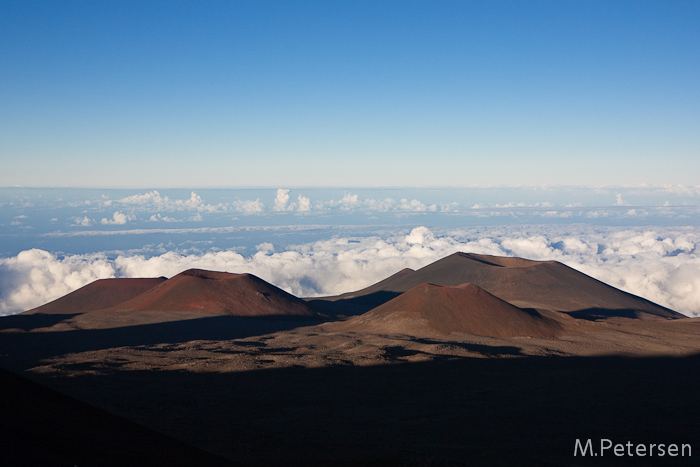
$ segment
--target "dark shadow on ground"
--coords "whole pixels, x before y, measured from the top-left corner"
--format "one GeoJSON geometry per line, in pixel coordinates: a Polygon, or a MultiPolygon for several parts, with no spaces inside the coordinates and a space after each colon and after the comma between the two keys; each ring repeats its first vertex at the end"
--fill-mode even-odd
{"type": "Polygon", "coordinates": [[[660,316],[634,309],[617,309],[595,308],[590,308],[567,312],[566,313],[571,316],[578,319],[582,319],[590,321],[597,321],[609,318],[649,319],[679,319],[684,317],[672,318],[665,318],[660,316]]]}
{"type": "MultiPolygon", "coordinates": [[[[238,339],[318,324],[322,322],[317,320],[286,318],[256,318],[225,316],[208,316],[194,319],[103,329],[98,329],[45,332],[0,332],[0,364],[8,368],[16,369],[26,367],[27,362],[37,361],[66,354],[128,346],[151,346],[159,344],[174,344],[196,340],[223,340],[238,339]]],[[[40,320],[49,315],[31,315],[40,320]]]]}
{"type": "MultiPolygon", "coordinates": [[[[306,299],[307,304],[312,310],[327,316],[331,318],[357,316],[373,309],[400,295],[398,292],[381,291],[366,295],[353,298],[328,300],[323,298],[306,299]]],[[[563,312],[575,318],[594,321],[617,317],[636,319],[663,319],[662,317],[634,309],[589,308],[573,311],[563,312]]],[[[540,314],[535,308],[519,308],[524,312],[539,318],[540,314]]]]}
{"type": "MultiPolygon", "coordinates": [[[[472,352],[476,352],[485,356],[504,356],[502,355],[518,356],[523,355],[521,349],[515,346],[492,346],[467,342],[449,341],[445,341],[427,338],[423,338],[406,336],[405,340],[423,344],[434,345],[447,345],[463,349],[472,352]]],[[[395,339],[398,339],[398,336],[391,336],[395,339]]]]}
{"type": "Polygon", "coordinates": [[[37,329],[54,326],[55,325],[78,315],[78,313],[67,314],[38,314],[20,314],[3,317],[0,317],[0,330],[11,329],[17,329],[28,332],[37,329]]]}
{"type": "Polygon", "coordinates": [[[27,379],[0,369],[0,462],[4,467],[69,466],[93,466],[110,467],[133,466],[179,466],[183,467],[200,466],[233,466],[231,462],[198,449],[56,392],[27,379]]]}
{"type": "MultiPolygon", "coordinates": [[[[136,370],[117,366],[106,372],[31,374],[31,379],[189,444],[246,465],[466,465],[470,466],[527,465],[575,466],[600,465],[696,465],[700,450],[700,356],[675,358],[575,357],[523,357],[517,347],[450,342],[405,336],[417,342],[460,346],[493,358],[446,357],[418,363],[396,363],[417,353],[401,345],[384,347],[384,358],[392,364],[364,367],[350,364],[310,369],[300,367],[246,371],[234,373],[136,370]],[[624,444],[689,444],[695,457],[616,457],[610,449],[604,456],[573,457],[576,439],[599,449],[601,438],[624,444]]],[[[17,371],[33,367],[44,358],[97,349],[206,340],[238,339],[313,324],[307,320],[280,320],[216,316],[182,321],[100,330],[0,333],[0,365],[17,371]]],[[[44,418],[46,426],[33,432],[28,424],[11,438],[14,451],[58,449],[52,439],[52,420],[69,419],[81,424],[81,412],[66,401],[47,406],[33,420],[44,418]]],[[[0,383],[3,411],[12,409],[26,395],[39,398],[24,405],[41,407],[42,392],[0,383]]],[[[99,452],[121,454],[108,433],[97,430],[83,435],[99,452]]],[[[11,418],[1,418],[4,432],[12,433],[11,418]]]]}
{"type": "Polygon", "coordinates": [[[227,373],[201,373],[178,371],[121,371],[106,375],[86,375],[46,380],[64,391],[75,391],[132,420],[238,462],[251,465],[431,465],[499,466],[695,465],[700,452],[700,356],[678,358],[566,357],[458,358],[367,367],[337,366],[312,369],[294,368],[227,373]],[[591,441],[597,452],[602,439],[624,444],[690,444],[693,457],[661,457],[615,456],[610,449],[602,456],[574,457],[575,440],[591,441]]]}

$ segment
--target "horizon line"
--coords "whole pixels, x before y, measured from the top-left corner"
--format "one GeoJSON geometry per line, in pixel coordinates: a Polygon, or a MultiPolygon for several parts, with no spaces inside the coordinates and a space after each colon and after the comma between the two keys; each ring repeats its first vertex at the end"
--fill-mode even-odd
{"type": "Polygon", "coordinates": [[[616,188],[647,188],[670,187],[700,188],[700,184],[695,185],[679,183],[656,183],[656,184],[641,182],[630,184],[542,184],[538,183],[526,184],[481,184],[459,185],[279,185],[217,185],[207,186],[201,185],[167,186],[138,186],[116,185],[0,185],[0,189],[74,189],[83,190],[94,189],[117,190],[205,190],[216,189],[225,190],[248,189],[352,189],[474,189],[505,188],[582,188],[593,189],[616,188]]]}

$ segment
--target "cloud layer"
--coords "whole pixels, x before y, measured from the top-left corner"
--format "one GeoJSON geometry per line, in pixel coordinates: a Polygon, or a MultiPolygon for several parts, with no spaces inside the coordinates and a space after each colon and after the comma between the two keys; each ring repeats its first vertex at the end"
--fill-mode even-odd
{"type": "MultiPolygon", "coordinates": [[[[41,244],[13,239],[30,231],[36,235],[98,230],[103,231],[140,230],[179,223],[184,227],[204,226],[294,224],[345,225],[349,223],[375,225],[396,224],[444,226],[448,225],[559,224],[581,223],[607,225],[700,225],[700,188],[679,186],[634,187],[585,187],[415,188],[355,188],[347,190],[326,188],[306,188],[136,191],[132,190],[44,190],[22,191],[0,188],[0,237],[5,233],[13,237],[3,242],[18,244],[2,251],[2,256],[10,256],[41,244]]],[[[42,244],[48,251],[54,247],[42,244]]],[[[60,245],[56,251],[66,251],[60,245]]]]}
{"type": "Polygon", "coordinates": [[[539,260],[557,260],[612,285],[689,315],[700,313],[700,228],[618,228],[577,225],[556,226],[500,227],[457,229],[429,229],[423,226],[382,236],[333,238],[289,247],[279,252],[272,243],[259,244],[256,253],[246,256],[232,250],[190,254],[172,251],[152,257],[124,254],[109,258],[103,254],[58,256],[39,249],[26,250],[11,258],[0,259],[0,314],[11,314],[41,305],[99,278],[171,276],[192,267],[233,272],[250,272],[298,296],[332,295],[359,289],[378,281],[406,267],[416,269],[457,251],[522,257],[539,260]]]}
{"type": "MultiPolygon", "coordinates": [[[[700,191],[697,187],[671,186],[639,187],[605,187],[574,190],[571,194],[567,188],[528,187],[493,189],[466,189],[463,193],[455,192],[459,200],[449,200],[442,197],[450,190],[442,190],[439,200],[430,202],[410,197],[375,196],[382,193],[394,193],[389,190],[378,190],[373,196],[371,191],[363,195],[346,190],[338,199],[316,189],[312,190],[314,198],[288,188],[279,188],[264,201],[260,199],[238,199],[210,204],[194,191],[185,199],[177,199],[162,195],[157,191],[135,194],[114,201],[105,196],[98,203],[104,208],[116,206],[132,213],[128,215],[120,213],[128,221],[136,219],[136,212],[146,212],[150,221],[174,221],[173,217],[158,215],[162,213],[197,213],[194,217],[182,218],[178,220],[202,221],[202,215],[225,214],[259,215],[269,213],[299,213],[323,215],[332,214],[366,213],[372,215],[391,214],[433,214],[460,215],[478,219],[502,219],[507,220],[530,219],[526,222],[551,222],[556,220],[562,222],[650,222],[664,224],[675,219],[689,219],[697,217],[700,212],[694,199],[700,191]],[[520,201],[515,202],[506,198],[502,201],[496,200],[509,195],[520,201]],[[566,199],[582,199],[587,200],[571,202],[566,199]]],[[[74,226],[90,226],[96,221],[87,217],[74,217],[74,226]]],[[[424,196],[432,194],[426,191],[405,190],[396,193],[424,196]]],[[[101,221],[104,225],[122,223],[106,218],[101,221]]]]}

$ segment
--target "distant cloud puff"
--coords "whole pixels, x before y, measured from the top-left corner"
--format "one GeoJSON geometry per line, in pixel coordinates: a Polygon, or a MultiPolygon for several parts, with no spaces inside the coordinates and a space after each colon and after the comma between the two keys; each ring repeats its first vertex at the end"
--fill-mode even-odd
{"type": "Polygon", "coordinates": [[[421,202],[416,199],[409,201],[405,198],[400,200],[399,208],[398,209],[402,211],[422,212],[427,211],[436,211],[437,207],[434,205],[428,206],[421,202]]]}
{"type": "Polygon", "coordinates": [[[279,188],[276,192],[276,196],[274,200],[273,210],[279,212],[291,211],[308,212],[312,210],[311,199],[300,194],[297,197],[297,202],[290,203],[290,189],[279,188]]]}
{"type": "Polygon", "coordinates": [[[120,211],[116,211],[113,215],[112,219],[103,218],[100,223],[104,225],[121,225],[125,224],[129,221],[129,217],[120,211]]]}
{"type": "Polygon", "coordinates": [[[256,250],[260,252],[262,252],[266,254],[272,254],[275,250],[275,249],[274,245],[268,242],[266,242],[260,244],[256,246],[256,250]]]}
{"type": "Polygon", "coordinates": [[[289,194],[290,190],[289,189],[285,189],[279,188],[276,193],[276,197],[274,201],[274,211],[286,211],[288,208],[287,204],[290,198],[289,194]]]}
{"type": "Polygon", "coordinates": [[[186,211],[191,210],[203,212],[217,212],[225,209],[223,205],[219,205],[215,206],[204,202],[202,198],[195,191],[191,192],[190,198],[185,200],[171,200],[168,196],[163,196],[155,190],[147,193],[129,196],[121,199],[115,202],[122,204],[146,207],[150,209],[155,209],[159,211],[186,211]]]}
{"type": "Polygon", "coordinates": [[[159,213],[152,215],[149,219],[150,222],[161,222],[159,221],[166,222],[180,222],[179,220],[168,216],[164,216],[159,213]]]}
{"type": "Polygon", "coordinates": [[[311,211],[311,203],[310,198],[306,197],[300,194],[297,199],[299,204],[298,207],[298,211],[302,212],[306,212],[311,211]]]}
{"type": "Polygon", "coordinates": [[[158,206],[162,205],[166,205],[171,201],[166,197],[162,197],[158,191],[153,191],[143,194],[139,194],[126,197],[118,201],[119,203],[123,204],[146,205],[154,205],[158,206]]]}
{"type": "Polygon", "coordinates": [[[406,243],[410,245],[423,245],[431,243],[435,240],[435,236],[427,227],[421,226],[413,229],[405,238],[406,243]]]}
{"type": "Polygon", "coordinates": [[[620,206],[630,206],[630,203],[629,203],[622,198],[622,194],[621,193],[617,193],[616,196],[616,201],[615,205],[620,206]]]}
{"type": "Polygon", "coordinates": [[[263,212],[266,206],[258,199],[254,200],[237,200],[232,202],[231,205],[234,211],[239,212],[246,214],[254,214],[263,212]]]}
{"type": "Polygon", "coordinates": [[[346,192],[343,197],[343,198],[338,201],[331,200],[329,204],[332,206],[336,206],[343,210],[350,210],[360,205],[357,194],[353,194],[346,192]]]}
{"type": "Polygon", "coordinates": [[[74,221],[73,225],[86,227],[92,225],[94,221],[86,216],[82,217],[74,217],[73,220],[74,221]]]}

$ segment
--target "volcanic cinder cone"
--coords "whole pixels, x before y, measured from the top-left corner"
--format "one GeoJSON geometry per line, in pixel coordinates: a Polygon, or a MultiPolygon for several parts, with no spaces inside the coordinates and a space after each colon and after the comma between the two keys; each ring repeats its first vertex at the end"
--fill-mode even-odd
{"type": "Polygon", "coordinates": [[[542,309],[565,312],[578,316],[610,317],[617,316],[658,319],[663,318],[681,318],[683,315],[645,299],[617,289],[556,261],[535,261],[519,258],[460,253],[456,253],[415,271],[405,270],[365,289],[335,297],[327,297],[326,309],[335,306],[338,313],[348,312],[353,313],[366,311],[412,288],[424,283],[455,286],[465,283],[472,283],[517,307],[542,309]]]}
{"type": "Polygon", "coordinates": [[[251,274],[238,274],[191,269],[178,274],[142,294],[132,299],[113,307],[113,310],[171,311],[196,311],[213,314],[241,316],[317,316],[302,300],[251,274]]]}
{"type": "Polygon", "coordinates": [[[28,311],[24,314],[35,314],[82,313],[110,308],[133,298],[156,286],[167,279],[163,277],[157,278],[114,278],[97,280],[49,303],[28,311]]]}
{"type": "Polygon", "coordinates": [[[555,337],[561,328],[559,323],[544,317],[532,310],[522,310],[496,297],[475,285],[467,283],[457,286],[443,286],[431,284],[421,284],[364,314],[348,320],[345,325],[349,330],[358,331],[432,335],[446,335],[454,332],[495,337],[555,337]]]}

